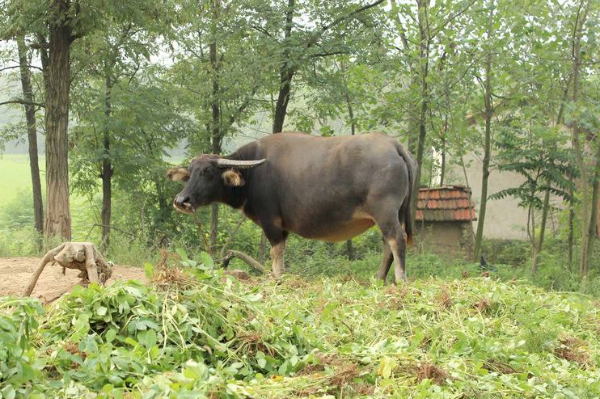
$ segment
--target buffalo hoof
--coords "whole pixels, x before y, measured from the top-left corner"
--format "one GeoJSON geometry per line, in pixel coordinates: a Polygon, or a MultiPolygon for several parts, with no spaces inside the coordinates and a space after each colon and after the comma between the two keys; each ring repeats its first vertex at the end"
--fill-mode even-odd
{"type": "Polygon", "coordinates": [[[271,272],[269,275],[269,278],[273,280],[274,280],[276,285],[281,285],[283,282],[283,274],[280,274],[271,272]]]}

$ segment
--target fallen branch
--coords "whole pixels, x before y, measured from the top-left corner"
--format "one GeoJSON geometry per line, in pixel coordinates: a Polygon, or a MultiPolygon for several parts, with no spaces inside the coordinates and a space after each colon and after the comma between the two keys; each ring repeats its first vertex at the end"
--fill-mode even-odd
{"type": "Polygon", "coordinates": [[[265,267],[259,262],[250,256],[240,251],[230,250],[226,256],[222,261],[222,267],[227,268],[229,263],[233,257],[235,257],[241,260],[247,264],[253,269],[258,271],[263,274],[265,273],[265,267]]]}
{"type": "Polygon", "coordinates": [[[104,259],[100,253],[91,242],[67,242],[47,252],[40,262],[30,281],[24,291],[23,296],[30,296],[43,270],[48,263],[57,263],[63,267],[63,273],[65,268],[80,270],[79,276],[83,282],[93,282],[103,284],[111,277],[112,273],[111,267],[104,259]]]}
{"type": "Polygon", "coordinates": [[[24,292],[23,296],[29,296],[33,290],[34,287],[46,264],[53,260],[54,256],[55,256],[64,248],[66,244],[61,245],[47,252],[40,262],[38,266],[24,292]]]}

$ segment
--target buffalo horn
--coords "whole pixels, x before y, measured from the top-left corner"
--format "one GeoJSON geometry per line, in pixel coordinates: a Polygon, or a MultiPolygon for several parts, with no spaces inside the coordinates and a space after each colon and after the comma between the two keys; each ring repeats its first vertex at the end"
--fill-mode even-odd
{"type": "Polygon", "coordinates": [[[216,166],[220,168],[227,168],[232,167],[230,168],[246,169],[255,167],[265,162],[267,159],[253,160],[232,160],[224,158],[219,158],[216,162],[216,166]]]}

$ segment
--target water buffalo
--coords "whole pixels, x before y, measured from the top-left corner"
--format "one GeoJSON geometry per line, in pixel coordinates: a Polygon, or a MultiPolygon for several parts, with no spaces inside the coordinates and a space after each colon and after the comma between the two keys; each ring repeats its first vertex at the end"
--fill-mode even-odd
{"type": "Polygon", "coordinates": [[[384,257],[377,275],[384,282],[393,261],[396,283],[405,279],[405,245],[412,243],[412,229],[410,213],[411,194],[416,176],[416,165],[410,153],[396,140],[382,133],[327,138],[292,132],[270,135],[245,145],[230,156],[202,155],[194,158],[188,167],[169,169],[168,176],[171,180],[187,182],[174,201],[174,208],[185,213],[192,213],[199,207],[220,201],[242,211],[245,215],[261,227],[271,244],[272,274],[279,278],[284,272],[283,256],[286,238],[290,232],[306,238],[330,242],[344,241],[360,234],[376,224],[384,236],[384,257]]]}

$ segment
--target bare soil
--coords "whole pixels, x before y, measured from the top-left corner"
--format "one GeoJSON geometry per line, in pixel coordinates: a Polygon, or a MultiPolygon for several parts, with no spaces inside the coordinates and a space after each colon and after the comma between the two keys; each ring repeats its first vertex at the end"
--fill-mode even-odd
{"type": "MultiPolygon", "coordinates": [[[[33,273],[37,267],[40,260],[39,258],[33,258],[17,257],[15,258],[0,258],[0,296],[21,296],[33,273]]],[[[56,265],[48,264],[42,273],[30,297],[38,298],[43,302],[48,302],[53,300],[70,291],[74,286],[79,284],[80,280],[78,277],[79,271],[77,270],[66,269],[65,275],[62,274],[62,267],[56,265]]],[[[146,282],[147,280],[142,269],[133,267],[118,265],[114,265],[112,277],[107,282],[107,286],[113,283],[117,280],[125,280],[134,279],[146,282]]]]}

